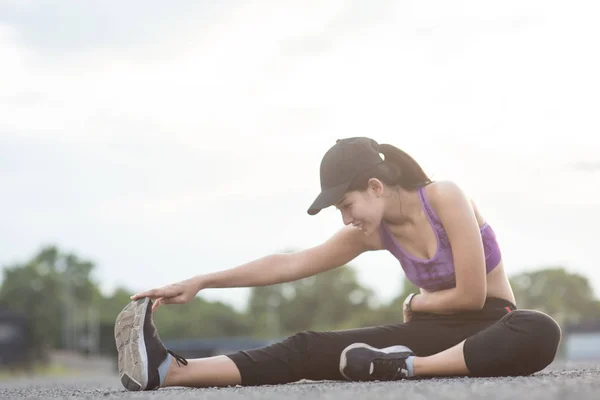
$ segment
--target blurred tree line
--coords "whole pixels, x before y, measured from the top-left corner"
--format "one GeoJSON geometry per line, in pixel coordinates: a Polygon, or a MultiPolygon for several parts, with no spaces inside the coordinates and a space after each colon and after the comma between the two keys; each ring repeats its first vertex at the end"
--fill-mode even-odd
{"type": "MultiPolygon", "coordinates": [[[[188,304],[162,307],[153,315],[162,339],[246,336],[268,339],[276,339],[303,330],[333,330],[402,322],[402,302],[409,293],[419,290],[405,279],[400,294],[387,304],[378,304],[374,291],[360,284],[352,267],[346,266],[294,282],[252,289],[246,311],[240,313],[225,303],[208,301],[199,296],[188,304]]],[[[49,349],[85,350],[104,353],[114,353],[113,327],[116,316],[130,300],[131,291],[126,288],[119,288],[109,295],[103,295],[93,278],[94,264],[73,254],[63,254],[55,246],[43,249],[28,262],[4,267],[0,290],[0,309],[25,313],[31,322],[32,345],[29,351],[32,358],[43,359],[49,349]]],[[[546,312],[563,324],[600,318],[600,300],[596,299],[587,278],[556,266],[523,273],[510,277],[519,308],[530,308],[546,312]]]]}

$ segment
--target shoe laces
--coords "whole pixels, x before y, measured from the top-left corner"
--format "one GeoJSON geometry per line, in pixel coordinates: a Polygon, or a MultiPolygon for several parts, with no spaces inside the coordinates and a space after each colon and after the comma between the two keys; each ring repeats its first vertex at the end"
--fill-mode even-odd
{"type": "Polygon", "coordinates": [[[170,350],[167,350],[168,353],[173,356],[173,357],[176,361],[178,366],[181,367],[183,363],[183,365],[188,365],[188,361],[183,357],[177,354],[170,350]]]}
{"type": "Polygon", "coordinates": [[[406,366],[405,358],[398,358],[396,359],[379,359],[373,360],[373,371],[371,374],[372,377],[381,380],[394,380],[406,378],[408,375],[408,370],[406,366]]]}

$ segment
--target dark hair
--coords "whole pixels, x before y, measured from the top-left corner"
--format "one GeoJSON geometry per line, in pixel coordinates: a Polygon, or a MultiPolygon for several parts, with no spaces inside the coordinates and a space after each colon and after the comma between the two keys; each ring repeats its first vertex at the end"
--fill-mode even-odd
{"type": "Polygon", "coordinates": [[[389,144],[380,144],[378,148],[379,152],[384,155],[384,162],[375,166],[375,167],[360,174],[353,179],[348,191],[363,191],[367,189],[369,179],[375,178],[390,186],[399,186],[408,190],[414,189],[432,182],[431,180],[416,161],[410,155],[398,148],[389,144]]]}

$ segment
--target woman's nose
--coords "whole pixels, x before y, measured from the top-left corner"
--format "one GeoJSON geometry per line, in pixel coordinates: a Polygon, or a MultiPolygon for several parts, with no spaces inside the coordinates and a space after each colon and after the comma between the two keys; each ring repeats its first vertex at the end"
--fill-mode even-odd
{"type": "Polygon", "coordinates": [[[342,213],[342,217],[344,225],[349,225],[351,223],[352,219],[350,216],[345,213],[342,213]]]}

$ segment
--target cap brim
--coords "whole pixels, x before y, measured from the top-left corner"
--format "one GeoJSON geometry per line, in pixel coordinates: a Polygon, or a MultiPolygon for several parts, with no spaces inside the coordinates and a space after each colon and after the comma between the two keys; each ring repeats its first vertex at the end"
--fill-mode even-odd
{"type": "Polygon", "coordinates": [[[324,208],[328,207],[337,203],[342,197],[352,182],[348,181],[333,187],[327,189],[322,191],[315,200],[308,210],[308,215],[315,215],[319,212],[324,208]]]}

